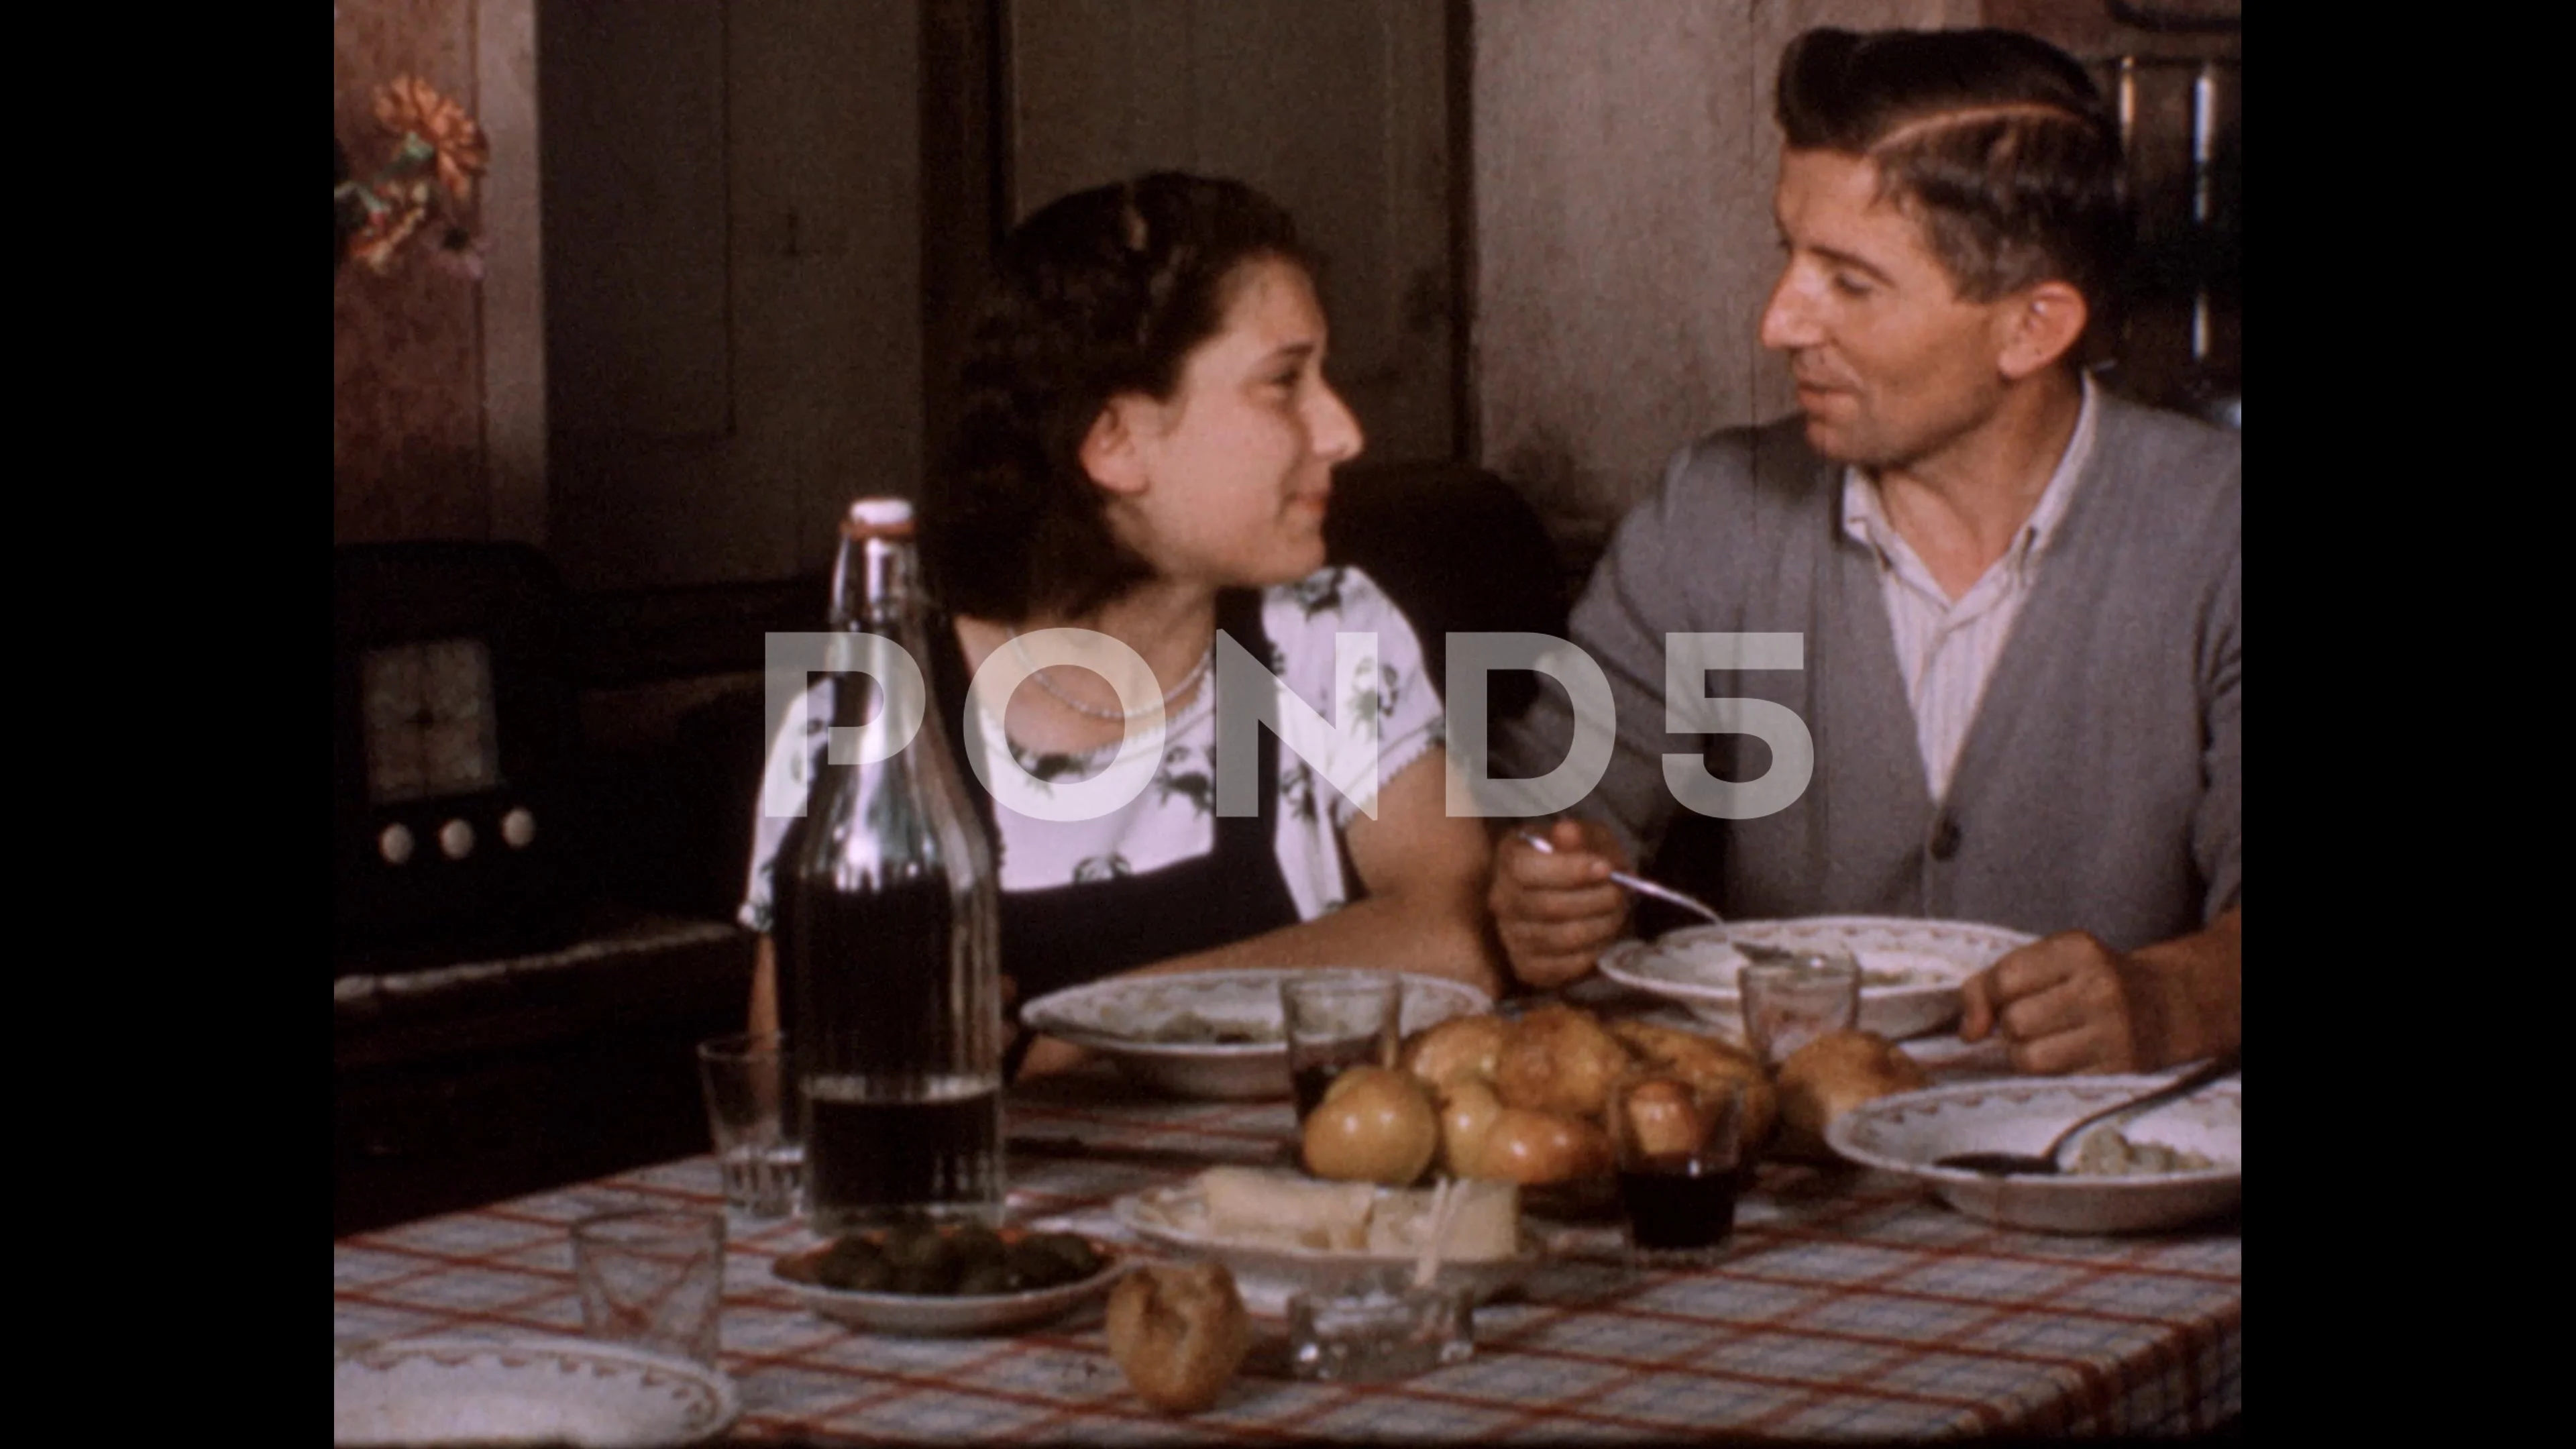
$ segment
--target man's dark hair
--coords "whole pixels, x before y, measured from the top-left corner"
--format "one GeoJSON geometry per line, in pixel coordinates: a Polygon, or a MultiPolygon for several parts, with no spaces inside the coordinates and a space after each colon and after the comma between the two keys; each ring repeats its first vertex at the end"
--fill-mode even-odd
{"type": "Polygon", "coordinates": [[[1284,210],[1239,181],[1159,172],[1060,198],[1020,223],[1001,247],[963,369],[964,404],[958,427],[925,487],[919,524],[924,564],[933,593],[952,611],[992,619],[1021,620],[1042,609],[1078,616],[1153,575],[1152,566],[1113,536],[1103,493],[1083,469],[1079,449],[1109,400],[1131,392],[1167,401],[1175,394],[1188,356],[1221,329],[1246,263],[1268,257],[1292,263],[1314,278],[1318,267],[1284,210]]]}
{"type": "Polygon", "coordinates": [[[1915,216],[1962,297],[1984,302],[2045,280],[2064,280],[2083,294],[2097,323],[2111,311],[2133,226],[2116,122],[2084,68],[2067,54],[2027,34],[1995,29],[1859,33],[1822,27],[1796,37],[1780,60],[1775,113],[1788,149],[1828,151],[1868,159],[1878,167],[1882,193],[1915,216]]]}

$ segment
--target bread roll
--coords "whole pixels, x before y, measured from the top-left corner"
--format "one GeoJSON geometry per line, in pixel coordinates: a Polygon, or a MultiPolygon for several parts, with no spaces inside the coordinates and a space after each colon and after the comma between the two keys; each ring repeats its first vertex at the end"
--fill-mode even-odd
{"type": "Polygon", "coordinates": [[[1440,1111],[1441,1141],[1439,1161],[1443,1172],[1452,1177],[1476,1177],[1471,1164],[1479,1162],[1494,1121],[1503,1108],[1490,1083],[1481,1079],[1464,1079],[1449,1090],[1440,1111]]]}
{"type": "Polygon", "coordinates": [[[1470,1175],[1535,1187],[1609,1175],[1614,1169],[1613,1147],[1604,1129],[1589,1118],[1527,1108],[1506,1107],[1497,1113],[1470,1175]]]}
{"type": "Polygon", "coordinates": [[[1778,1082],[1781,1121],[1798,1147],[1820,1151],[1826,1126],[1846,1111],[1879,1097],[1924,1086],[1928,1078],[1920,1065],[1884,1037],[1866,1031],[1844,1030],[1825,1034],[1797,1049],[1780,1066],[1778,1082]]]}
{"type": "Polygon", "coordinates": [[[1109,1295],[1105,1326],[1110,1349],[1132,1388],[1152,1407],[1164,1413],[1193,1413],[1214,1405],[1240,1366],[1252,1342],[1249,1317],[1229,1270],[1221,1263],[1202,1262],[1180,1266],[1144,1265],[1123,1276],[1109,1295]]]}
{"type": "Polygon", "coordinates": [[[1553,1003],[1537,1008],[1510,1025],[1494,1071],[1495,1092],[1506,1107],[1595,1119],[1605,1110],[1614,1089],[1634,1066],[1628,1050],[1587,1012],[1553,1003]]]}
{"type": "Polygon", "coordinates": [[[1308,1114],[1301,1133],[1303,1162],[1309,1171],[1322,1178],[1405,1186],[1419,1179],[1439,1153],[1440,1117],[1425,1086],[1408,1072],[1378,1066],[1355,1066],[1336,1075],[1317,1106],[1308,1114]]]}
{"type": "Polygon", "coordinates": [[[1491,1079],[1506,1036],[1506,1022],[1489,1013],[1451,1018],[1424,1029],[1403,1043],[1397,1062],[1444,1097],[1460,1082],[1491,1079]]]}
{"type": "Polygon", "coordinates": [[[1647,1156],[1668,1156],[1696,1153],[1709,1143],[1724,1103],[1714,1104],[1714,1110],[1689,1083],[1672,1076],[1656,1076],[1632,1083],[1622,1090],[1614,1135],[1623,1149],[1647,1156]]]}
{"type": "Polygon", "coordinates": [[[1759,1152],[1770,1141],[1779,1113],[1778,1095],[1763,1065],[1747,1051],[1732,1044],[1684,1030],[1635,1020],[1613,1020],[1606,1025],[1610,1033],[1656,1074],[1676,1076],[1689,1083],[1698,1094],[1703,1109],[1717,1110],[1730,1093],[1739,1097],[1739,1142],[1748,1157],[1759,1152]]]}

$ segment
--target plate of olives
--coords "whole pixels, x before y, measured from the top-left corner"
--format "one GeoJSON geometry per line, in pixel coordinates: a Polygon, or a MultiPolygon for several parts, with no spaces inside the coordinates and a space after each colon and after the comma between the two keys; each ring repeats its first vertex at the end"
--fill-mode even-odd
{"type": "Polygon", "coordinates": [[[1115,1247],[1074,1233],[924,1224],[854,1233],[774,1260],[772,1272],[811,1312],[867,1331],[904,1336],[965,1336],[1009,1331],[1052,1319],[1105,1292],[1126,1266],[1115,1247]]]}

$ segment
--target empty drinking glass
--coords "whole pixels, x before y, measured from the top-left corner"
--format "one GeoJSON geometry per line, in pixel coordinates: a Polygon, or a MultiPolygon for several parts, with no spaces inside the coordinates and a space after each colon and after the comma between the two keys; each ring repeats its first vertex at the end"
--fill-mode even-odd
{"type": "Polygon", "coordinates": [[[1818,1036],[1856,1026],[1862,973],[1856,960],[1848,955],[1817,954],[1784,961],[1751,961],[1739,968],[1738,986],[1747,1044],[1764,1062],[1776,1064],[1818,1036]]]}
{"type": "Polygon", "coordinates": [[[697,1049],[704,1098],[728,1209],[751,1221],[786,1218],[796,1212],[804,1169],[799,1115],[791,1099],[794,1075],[786,1070],[785,1039],[777,1033],[736,1033],[700,1042],[697,1049]]]}
{"type": "Polygon", "coordinates": [[[572,1224],[571,1238],[585,1331],[591,1337],[626,1343],[715,1365],[718,1357],[725,1248],[725,1218],[718,1212],[633,1208],[589,1215],[572,1224]]]}

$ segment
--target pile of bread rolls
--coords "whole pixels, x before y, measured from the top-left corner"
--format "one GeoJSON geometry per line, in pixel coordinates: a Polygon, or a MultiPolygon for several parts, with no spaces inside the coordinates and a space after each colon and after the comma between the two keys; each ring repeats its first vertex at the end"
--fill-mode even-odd
{"type": "Polygon", "coordinates": [[[1405,1186],[1428,1172],[1545,1187],[1602,1181],[1614,1171],[1613,1111],[1622,1112],[1652,1150],[1678,1150],[1734,1099],[1740,1146],[1748,1160],[1774,1145],[1821,1151],[1824,1124],[1859,1102],[1924,1083],[1919,1065],[1876,1034],[1845,1030],[1817,1039],[1783,1062],[1776,1076],[1741,1047],[1693,1032],[1639,1021],[1599,1018],[1579,1008],[1547,1003],[1511,1020],[1490,1014],[1451,1018],[1406,1039],[1396,1068],[1343,1072],[1304,1126],[1306,1168],[1318,1177],[1405,1186]],[[1669,1135],[1673,1149],[1656,1149],[1651,1138],[1669,1135]]]}

